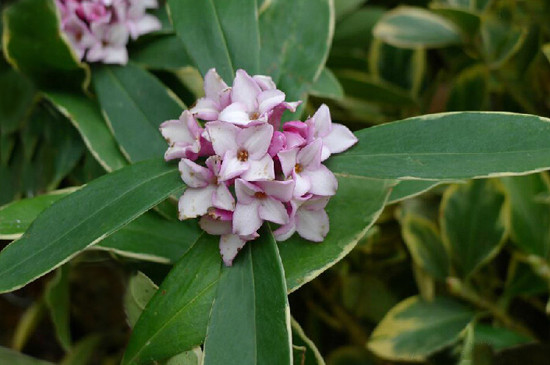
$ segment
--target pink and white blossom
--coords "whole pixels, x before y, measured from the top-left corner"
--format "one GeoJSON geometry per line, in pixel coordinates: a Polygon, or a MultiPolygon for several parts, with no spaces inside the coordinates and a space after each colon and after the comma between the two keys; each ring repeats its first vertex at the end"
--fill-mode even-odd
{"type": "Polygon", "coordinates": [[[316,196],[308,195],[303,197],[294,199],[290,202],[290,207],[289,222],[278,229],[274,232],[275,238],[279,241],[283,241],[289,238],[296,232],[302,237],[313,242],[322,242],[329,230],[329,219],[325,209],[330,197],[326,196],[316,196]]]}

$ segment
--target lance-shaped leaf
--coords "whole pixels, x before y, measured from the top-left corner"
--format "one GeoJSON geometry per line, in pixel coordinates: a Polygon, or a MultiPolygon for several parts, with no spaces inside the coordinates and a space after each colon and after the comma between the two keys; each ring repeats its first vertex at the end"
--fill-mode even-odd
{"type": "Polygon", "coordinates": [[[504,185],[510,199],[510,218],[509,223],[510,235],[515,244],[527,253],[533,254],[544,257],[547,257],[550,247],[550,207],[547,201],[542,200],[550,194],[550,183],[546,175],[540,174],[534,174],[528,176],[505,178],[501,180],[504,185]]]}
{"type": "Polygon", "coordinates": [[[466,184],[454,185],[448,188],[444,195],[440,208],[441,223],[443,240],[448,246],[457,270],[464,277],[470,275],[475,269],[495,256],[506,238],[507,234],[505,223],[506,217],[504,207],[505,197],[504,193],[497,185],[495,181],[487,180],[472,180],[466,184]]]}
{"type": "Polygon", "coordinates": [[[133,328],[147,304],[158,290],[158,286],[149,278],[141,272],[138,272],[137,274],[131,277],[128,283],[125,295],[124,296],[124,307],[127,318],[127,321],[130,327],[133,328]]]}
{"type": "Polygon", "coordinates": [[[336,99],[342,99],[344,96],[344,91],[340,83],[334,74],[328,68],[324,68],[318,78],[312,86],[310,94],[318,97],[336,99]]]}
{"type": "Polygon", "coordinates": [[[421,194],[428,191],[436,186],[440,184],[440,182],[429,181],[419,180],[402,180],[397,183],[392,189],[390,196],[388,200],[388,204],[392,204],[421,194]]]}
{"type": "Polygon", "coordinates": [[[187,52],[203,75],[211,68],[215,68],[222,78],[230,83],[237,69],[242,68],[252,74],[257,73],[259,66],[260,38],[258,28],[258,14],[255,0],[234,0],[230,1],[220,0],[195,1],[191,0],[169,0],[170,13],[176,34],[182,41],[187,52]]]}
{"type": "Polygon", "coordinates": [[[301,238],[296,234],[286,241],[279,243],[279,249],[285,270],[288,290],[293,291],[313,279],[347,255],[364,236],[370,227],[376,220],[381,212],[387,199],[392,182],[384,180],[370,179],[354,176],[337,175],[339,186],[338,192],[330,201],[327,207],[327,211],[330,221],[330,229],[328,235],[322,243],[312,243],[301,238]]]}
{"type": "Polygon", "coordinates": [[[122,149],[132,162],[155,158],[163,155],[167,148],[167,144],[160,133],[159,127],[162,122],[171,119],[177,119],[181,113],[184,106],[173,93],[151,74],[137,66],[129,64],[124,67],[114,66],[105,66],[94,69],[93,78],[94,84],[103,113],[122,149]]]}
{"type": "Polygon", "coordinates": [[[506,328],[501,328],[483,324],[476,324],[474,329],[475,333],[475,342],[478,344],[484,344],[489,345],[496,351],[500,351],[504,349],[528,343],[532,343],[533,339],[524,335],[506,328]]]}
{"type": "Polygon", "coordinates": [[[550,168],[550,147],[547,142],[550,138],[550,119],[531,115],[493,112],[455,112],[420,116],[361,130],[355,133],[360,142],[345,153],[332,156],[326,163],[333,172],[377,178],[401,179],[452,180],[496,176],[521,175],[550,168]]]}
{"type": "Polygon", "coordinates": [[[109,130],[102,116],[98,104],[83,95],[74,93],[50,91],[46,93],[47,98],[58,108],[61,113],[65,115],[79,132],[88,149],[106,171],[113,171],[119,169],[127,164],[127,160],[122,154],[112,134],[109,130]]]}
{"type": "Polygon", "coordinates": [[[45,301],[50,313],[51,319],[54,325],[55,331],[58,341],[66,352],[71,346],[71,341],[70,325],[69,321],[70,317],[69,280],[69,271],[70,269],[68,265],[64,265],[58,269],[54,276],[47,284],[45,291],[45,301]]]}
{"type": "Polygon", "coordinates": [[[406,7],[400,7],[387,13],[382,17],[373,30],[374,36],[394,46],[404,48],[410,48],[425,47],[427,48],[440,47],[462,43],[462,35],[458,27],[453,23],[443,17],[422,8],[406,7]]]}
{"type": "Polygon", "coordinates": [[[368,344],[368,348],[380,357],[396,361],[424,361],[426,357],[452,344],[458,340],[460,334],[474,317],[474,312],[460,303],[449,298],[437,297],[432,301],[425,301],[417,297],[412,297],[403,301],[390,310],[374,330],[368,344]]]}
{"type": "Polygon", "coordinates": [[[203,234],[173,268],[165,279],[156,293],[146,306],[135,326],[124,356],[122,364],[149,363],[154,360],[164,359],[192,349],[202,343],[206,334],[207,325],[221,270],[221,261],[218,249],[219,237],[203,234]]]}
{"type": "Polygon", "coordinates": [[[193,66],[193,62],[187,53],[181,40],[175,34],[168,34],[149,38],[136,42],[134,47],[130,46],[130,58],[133,63],[139,64],[151,69],[175,71],[185,67],[193,66]]]}
{"type": "Polygon", "coordinates": [[[320,74],[327,58],[334,30],[334,11],[331,0],[305,0],[299,1],[289,0],[269,1],[262,9],[260,16],[261,52],[260,57],[260,72],[272,76],[279,89],[285,92],[288,100],[292,101],[302,98],[320,74]]]}
{"type": "Polygon", "coordinates": [[[304,360],[303,363],[298,363],[294,362],[294,365],[325,365],[325,362],[315,344],[307,336],[299,324],[295,319],[291,317],[292,339],[293,345],[302,347],[306,350],[303,355],[304,360]]]}
{"type": "Polygon", "coordinates": [[[204,348],[204,365],[233,364],[237,365],[292,364],[292,348],[289,310],[283,268],[274,238],[269,229],[263,228],[260,233],[260,238],[246,245],[234,262],[232,267],[223,267],[209,321],[204,348]]]}
{"type": "Polygon", "coordinates": [[[160,160],[152,160],[126,167],[97,179],[78,191],[55,203],[36,219],[23,237],[7,246],[0,254],[0,292],[12,291],[41,276],[64,263],[79,252],[108,236],[136,218],[156,204],[169,196],[182,190],[183,186],[176,168],[160,160]]]}
{"type": "Polygon", "coordinates": [[[56,7],[54,0],[22,0],[14,3],[4,11],[4,24],[3,38],[4,48],[8,61],[25,74],[42,89],[52,89],[77,90],[83,87],[85,88],[89,82],[89,68],[78,61],[75,54],[71,49],[66,38],[62,35],[56,7]]]}

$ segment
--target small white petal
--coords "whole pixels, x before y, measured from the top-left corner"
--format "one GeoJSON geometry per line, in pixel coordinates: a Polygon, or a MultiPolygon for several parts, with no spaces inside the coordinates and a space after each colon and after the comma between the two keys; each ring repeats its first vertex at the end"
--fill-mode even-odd
{"type": "Polygon", "coordinates": [[[223,261],[226,266],[232,266],[233,260],[237,255],[239,251],[243,248],[247,241],[243,240],[237,235],[231,234],[227,234],[229,235],[224,235],[220,237],[220,241],[219,245],[220,251],[223,261]]]}
{"type": "Polygon", "coordinates": [[[242,178],[248,181],[253,181],[272,180],[275,178],[274,167],[274,162],[272,158],[267,154],[264,157],[258,160],[248,160],[249,165],[248,169],[241,174],[242,178]]]}
{"type": "Polygon", "coordinates": [[[311,187],[311,182],[309,178],[309,177],[294,172],[293,174],[293,178],[295,182],[294,197],[298,198],[303,196],[304,194],[308,193],[311,187]]]}
{"type": "Polygon", "coordinates": [[[181,174],[181,177],[185,184],[192,188],[200,188],[208,186],[213,178],[212,172],[208,169],[193,162],[193,161],[184,158],[180,161],[179,165],[179,170],[181,174]]]}
{"type": "Polygon", "coordinates": [[[255,183],[268,195],[280,201],[285,202],[290,201],[293,195],[294,187],[295,183],[293,180],[277,181],[259,181],[255,183]]]}
{"type": "Polygon", "coordinates": [[[277,155],[279,158],[281,165],[283,173],[286,177],[290,176],[294,170],[296,163],[296,161],[298,150],[297,148],[293,148],[295,149],[286,150],[279,152],[277,155]]]}
{"type": "Polygon", "coordinates": [[[335,195],[338,187],[338,182],[336,178],[332,172],[327,168],[323,165],[320,165],[318,169],[312,170],[307,170],[302,172],[302,176],[307,177],[311,183],[311,188],[310,186],[309,192],[316,195],[329,196],[335,195]]]}
{"type": "Polygon", "coordinates": [[[296,222],[296,229],[300,236],[308,240],[316,242],[322,242],[328,233],[329,229],[329,220],[328,216],[324,210],[313,211],[300,209],[297,213],[296,222]]]}
{"type": "Polygon", "coordinates": [[[243,204],[237,203],[234,213],[233,218],[233,233],[240,235],[248,235],[253,233],[257,231],[261,226],[263,222],[259,215],[258,209],[260,204],[255,200],[250,204],[243,204]]]}
{"type": "Polygon", "coordinates": [[[252,204],[255,200],[255,194],[262,191],[260,187],[256,186],[256,185],[242,179],[235,179],[235,191],[237,198],[238,202],[242,204],[252,204]]]}
{"type": "Polygon", "coordinates": [[[303,147],[298,153],[297,158],[297,163],[301,165],[303,169],[316,169],[320,165],[321,159],[321,154],[323,143],[321,139],[317,139],[303,147]]]}
{"type": "Polygon", "coordinates": [[[273,232],[274,236],[277,241],[284,241],[291,237],[295,232],[296,230],[295,220],[291,220],[288,224],[283,225],[273,232]]]}
{"type": "Polygon", "coordinates": [[[268,112],[283,102],[285,98],[285,94],[282,91],[274,89],[276,90],[269,90],[261,92],[258,97],[258,104],[259,102],[258,110],[261,115],[268,112]]]}
{"type": "Polygon", "coordinates": [[[241,175],[247,171],[250,167],[250,161],[243,162],[239,160],[236,156],[236,151],[228,151],[224,156],[220,171],[219,178],[220,181],[226,181],[232,179],[241,175]]]}
{"type": "Polygon", "coordinates": [[[236,73],[236,77],[235,77],[232,90],[231,97],[234,102],[239,102],[245,105],[247,112],[254,112],[257,108],[257,98],[261,91],[261,90],[257,83],[243,70],[239,69],[236,73]]]}
{"type": "Polygon", "coordinates": [[[214,219],[207,215],[205,215],[199,220],[199,224],[202,229],[209,234],[214,235],[218,235],[231,234],[232,228],[232,221],[225,221],[214,219]]]}
{"type": "Polygon", "coordinates": [[[209,98],[201,98],[197,100],[197,101],[194,107],[190,109],[190,112],[197,117],[204,120],[211,121],[217,120],[220,110],[220,105],[213,100],[209,98]]]}
{"type": "Polygon", "coordinates": [[[223,184],[219,184],[216,190],[213,195],[212,201],[214,207],[225,210],[233,211],[235,207],[235,201],[229,190],[226,185],[222,183],[223,184]]]}
{"type": "Polygon", "coordinates": [[[223,156],[229,151],[235,151],[239,148],[236,142],[236,138],[239,131],[239,128],[231,124],[220,122],[222,121],[214,121],[206,124],[206,130],[209,136],[209,140],[212,142],[213,148],[217,155],[223,156]]]}
{"type": "Polygon", "coordinates": [[[276,89],[276,84],[275,84],[270,76],[260,75],[254,75],[253,78],[254,80],[263,91],[269,90],[276,89]]]}
{"type": "Polygon", "coordinates": [[[266,123],[258,125],[251,126],[241,130],[237,136],[237,144],[246,150],[250,159],[258,160],[263,157],[267,153],[273,134],[273,127],[266,123]]]}
{"type": "Polygon", "coordinates": [[[340,124],[333,123],[332,131],[327,135],[323,139],[323,144],[329,149],[331,153],[338,153],[342,152],[346,150],[355,144],[358,140],[356,136],[345,126],[340,124]]]}
{"type": "Polygon", "coordinates": [[[220,95],[222,92],[228,88],[227,84],[223,80],[216,71],[214,67],[206,73],[204,80],[204,88],[206,97],[211,99],[215,101],[219,101],[220,95]]]}
{"type": "Polygon", "coordinates": [[[246,109],[246,105],[242,103],[238,102],[233,102],[221,111],[219,115],[219,120],[237,125],[242,125],[240,126],[249,125],[250,121],[249,115],[246,109]]]}
{"type": "Polygon", "coordinates": [[[310,127],[312,127],[313,137],[316,138],[323,137],[329,134],[331,130],[332,123],[329,108],[324,104],[322,104],[313,116],[307,123],[310,124],[314,124],[310,127]]]}
{"type": "Polygon", "coordinates": [[[215,190],[215,186],[211,185],[203,188],[188,188],[179,200],[178,207],[180,214],[180,219],[182,220],[204,215],[212,205],[212,195],[215,190]]]}
{"type": "Polygon", "coordinates": [[[289,222],[289,217],[285,207],[281,202],[272,198],[268,197],[260,200],[260,205],[258,209],[259,216],[264,220],[270,221],[279,224],[285,224],[289,222]]]}

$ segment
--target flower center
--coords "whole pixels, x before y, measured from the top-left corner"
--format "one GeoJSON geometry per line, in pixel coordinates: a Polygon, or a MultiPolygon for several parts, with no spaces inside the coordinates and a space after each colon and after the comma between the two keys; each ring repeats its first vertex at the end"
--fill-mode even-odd
{"type": "Polygon", "coordinates": [[[248,151],[243,149],[240,149],[237,153],[237,159],[242,162],[246,162],[248,160],[249,156],[248,151]]]}
{"type": "Polygon", "coordinates": [[[264,192],[260,192],[262,191],[258,192],[255,192],[254,197],[258,199],[265,199],[267,196],[268,195],[264,192]]]}
{"type": "Polygon", "coordinates": [[[297,163],[295,166],[295,168],[294,168],[296,173],[301,173],[303,170],[303,168],[301,164],[297,163]]]}
{"type": "Polygon", "coordinates": [[[254,113],[251,113],[249,117],[250,117],[251,120],[257,120],[260,116],[261,115],[257,112],[252,112],[254,113]]]}

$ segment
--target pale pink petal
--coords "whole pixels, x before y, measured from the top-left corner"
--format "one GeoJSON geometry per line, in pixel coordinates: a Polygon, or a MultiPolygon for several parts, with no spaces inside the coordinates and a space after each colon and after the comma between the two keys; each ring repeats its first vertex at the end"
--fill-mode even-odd
{"type": "Polygon", "coordinates": [[[229,87],[227,85],[223,80],[216,71],[215,68],[211,68],[206,74],[204,78],[204,88],[206,97],[219,102],[220,94],[229,87]]]}
{"type": "Polygon", "coordinates": [[[243,248],[247,241],[242,239],[237,235],[231,234],[226,235],[222,235],[220,238],[219,249],[220,247],[220,252],[223,261],[226,266],[232,266],[233,260],[237,255],[239,251],[243,248]]]}
{"type": "Polygon", "coordinates": [[[329,148],[325,145],[323,143],[323,146],[321,152],[321,162],[322,162],[329,158],[331,154],[331,152],[329,148]]]}
{"type": "Polygon", "coordinates": [[[277,241],[284,241],[291,237],[295,232],[296,230],[296,225],[294,220],[291,220],[289,223],[281,226],[276,230],[273,233],[277,241]]]}
{"type": "Polygon", "coordinates": [[[192,218],[206,214],[212,205],[212,195],[217,187],[210,185],[203,188],[188,188],[179,200],[178,208],[181,221],[182,220],[192,218]]]}
{"type": "Polygon", "coordinates": [[[232,230],[232,221],[226,221],[218,220],[213,218],[208,215],[203,215],[199,221],[199,224],[202,230],[203,230],[209,234],[214,235],[218,235],[231,234],[232,230]]]}
{"type": "Polygon", "coordinates": [[[311,196],[301,204],[301,208],[303,209],[312,210],[318,210],[325,209],[325,208],[328,203],[330,199],[330,196],[311,196]]]}
{"type": "Polygon", "coordinates": [[[313,116],[313,117],[305,122],[311,127],[310,132],[313,138],[323,137],[329,134],[331,130],[332,123],[329,108],[324,104],[322,104],[313,116]]]}
{"type": "Polygon", "coordinates": [[[231,193],[224,183],[218,185],[218,186],[212,197],[212,202],[214,207],[228,211],[233,211],[235,207],[235,201],[231,193]]]}
{"type": "Polygon", "coordinates": [[[308,240],[316,242],[322,242],[328,233],[329,229],[329,220],[328,216],[324,210],[311,211],[309,210],[302,209],[297,212],[296,221],[296,229],[299,235],[308,240]]]}
{"type": "Polygon", "coordinates": [[[236,151],[228,151],[224,156],[220,171],[219,178],[220,181],[226,181],[234,178],[239,176],[244,173],[249,169],[250,165],[250,161],[243,162],[239,160],[236,156],[236,151]]]}
{"type": "Polygon", "coordinates": [[[178,165],[182,180],[191,188],[201,188],[206,186],[210,184],[214,177],[210,170],[193,162],[193,161],[183,158],[178,165]]]}
{"type": "Polygon", "coordinates": [[[183,143],[177,142],[167,148],[164,156],[166,161],[177,159],[186,158],[192,160],[196,160],[198,157],[199,144],[197,143],[190,145],[184,142],[183,143]]]}
{"type": "Polygon", "coordinates": [[[102,62],[108,64],[118,64],[123,65],[127,64],[128,60],[128,54],[127,49],[123,46],[119,47],[104,47],[103,52],[102,62]]]}
{"type": "Polygon", "coordinates": [[[246,105],[242,103],[238,102],[233,102],[228,106],[221,111],[219,115],[219,120],[237,125],[246,125],[250,123],[250,118],[248,113],[246,109],[246,105]]]}
{"type": "Polygon", "coordinates": [[[238,202],[242,204],[250,204],[254,202],[256,193],[262,192],[261,188],[258,186],[242,179],[235,179],[235,191],[237,198],[238,202]]]}
{"type": "Polygon", "coordinates": [[[306,141],[307,140],[300,135],[300,134],[293,132],[286,132],[285,130],[284,134],[286,139],[286,147],[287,149],[291,149],[297,147],[301,147],[305,145],[306,141]]]}
{"type": "Polygon", "coordinates": [[[238,147],[236,140],[237,135],[240,130],[239,128],[231,124],[225,123],[218,121],[213,122],[206,123],[206,130],[208,134],[210,140],[217,155],[223,156],[229,151],[236,151],[238,147]]]}
{"type": "Polygon", "coordinates": [[[304,147],[299,151],[296,159],[297,163],[301,165],[302,169],[316,169],[320,165],[321,159],[321,152],[323,144],[321,139],[317,139],[304,147]]]}
{"type": "Polygon", "coordinates": [[[356,136],[345,126],[337,123],[332,123],[332,131],[327,135],[323,137],[323,144],[329,149],[331,153],[338,153],[342,152],[346,150],[355,144],[358,140],[356,136]]]}
{"type": "Polygon", "coordinates": [[[279,131],[274,131],[273,136],[270,143],[268,151],[268,154],[272,157],[274,157],[278,153],[285,148],[286,144],[286,137],[284,133],[279,131]]]}
{"type": "Polygon", "coordinates": [[[250,204],[243,204],[237,203],[234,213],[233,218],[233,233],[240,235],[248,235],[253,233],[257,231],[261,226],[263,221],[259,216],[258,207],[259,209],[259,204],[257,200],[255,200],[250,204]]]}
{"type": "Polygon", "coordinates": [[[329,196],[335,195],[338,187],[338,182],[336,178],[332,172],[327,168],[323,165],[320,165],[318,169],[312,170],[306,170],[301,173],[301,175],[308,178],[311,183],[311,188],[310,186],[309,192],[316,195],[329,196]]]}
{"type": "Polygon", "coordinates": [[[286,202],[290,201],[293,195],[294,188],[295,182],[292,180],[279,181],[273,180],[275,181],[259,181],[255,183],[268,195],[282,202],[286,202]]]}
{"type": "Polygon", "coordinates": [[[285,177],[287,177],[291,175],[295,168],[298,149],[294,148],[295,149],[285,150],[278,153],[279,160],[281,164],[282,170],[285,177]]]}
{"type": "Polygon", "coordinates": [[[183,142],[187,144],[193,144],[196,140],[195,136],[192,135],[187,125],[179,120],[170,120],[163,122],[160,126],[160,130],[163,137],[165,138],[169,145],[171,145],[177,142],[183,142]]]}
{"type": "Polygon", "coordinates": [[[242,178],[248,181],[272,180],[275,178],[274,167],[274,162],[272,158],[267,154],[264,157],[258,160],[248,160],[249,165],[248,169],[241,174],[242,178]]]}
{"type": "Polygon", "coordinates": [[[240,69],[237,70],[235,80],[234,79],[231,95],[233,102],[238,102],[244,104],[247,112],[254,112],[257,108],[257,98],[261,91],[261,90],[257,83],[244,70],[240,69]]]}
{"type": "Polygon", "coordinates": [[[276,90],[269,90],[261,92],[258,97],[258,110],[261,115],[270,111],[275,107],[283,102],[285,98],[285,94],[282,91],[274,89],[276,90]]]}
{"type": "Polygon", "coordinates": [[[141,35],[149,33],[161,29],[162,25],[158,19],[154,16],[146,14],[140,19],[134,22],[133,21],[132,34],[132,39],[135,39],[141,35]]]}
{"type": "Polygon", "coordinates": [[[237,144],[247,150],[250,159],[258,160],[267,154],[268,149],[273,135],[273,127],[266,123],[242,129],[237,136],[237,144]]]}
{"type": "Polygon", "coordinates": [[[258,211],[259,215],[261,219],[273,222],[279,224],[285,224],[289,222],[289,217],[285,207],[284,207],[283,203],[277,200],[268,197],[259,200],[260,204],[258,211]]]}
{"type": "Polygon", "coordinates": [[[305,139],[308,135],[309,126],[305,123],[300,121],[288,121],[290,122],[286,122],[283,126],[283,130],[286,132],[291,132],[295,133],[299,135],[305,139]]]}
{"type": "Polygon", "coordinates": [[[218,176],[220,172],[221,168],[222,161],[221,157],[216,155],[211,155],[213,156],[208,157],[206,161],[205,162],[206,166],[210,169],[215,176],[218,176]]]}
{"type": "Polygon", "coordinates": [[[255,75],[252,77],[254,80],[263,91],[269,90],[276,89],[276,84],[275,84],[270,76],[260,75],[255,75]]]}
{"type": "Polygon", "coordinates": [[[294,172],[293,174],[293,178],[295,182],[294,197],[300,197],[307,193],[310,189],[312,184],[309,177],[294,172]]]}
{"type": "Polygon", "coordinates": [[[219,115],[220,107],[218,103],[213,100],[209,98],[199,98],[196,103],[190,110],[190,112],[197,117],[204,120],[211,121],[217,120],[219,115]]]}

